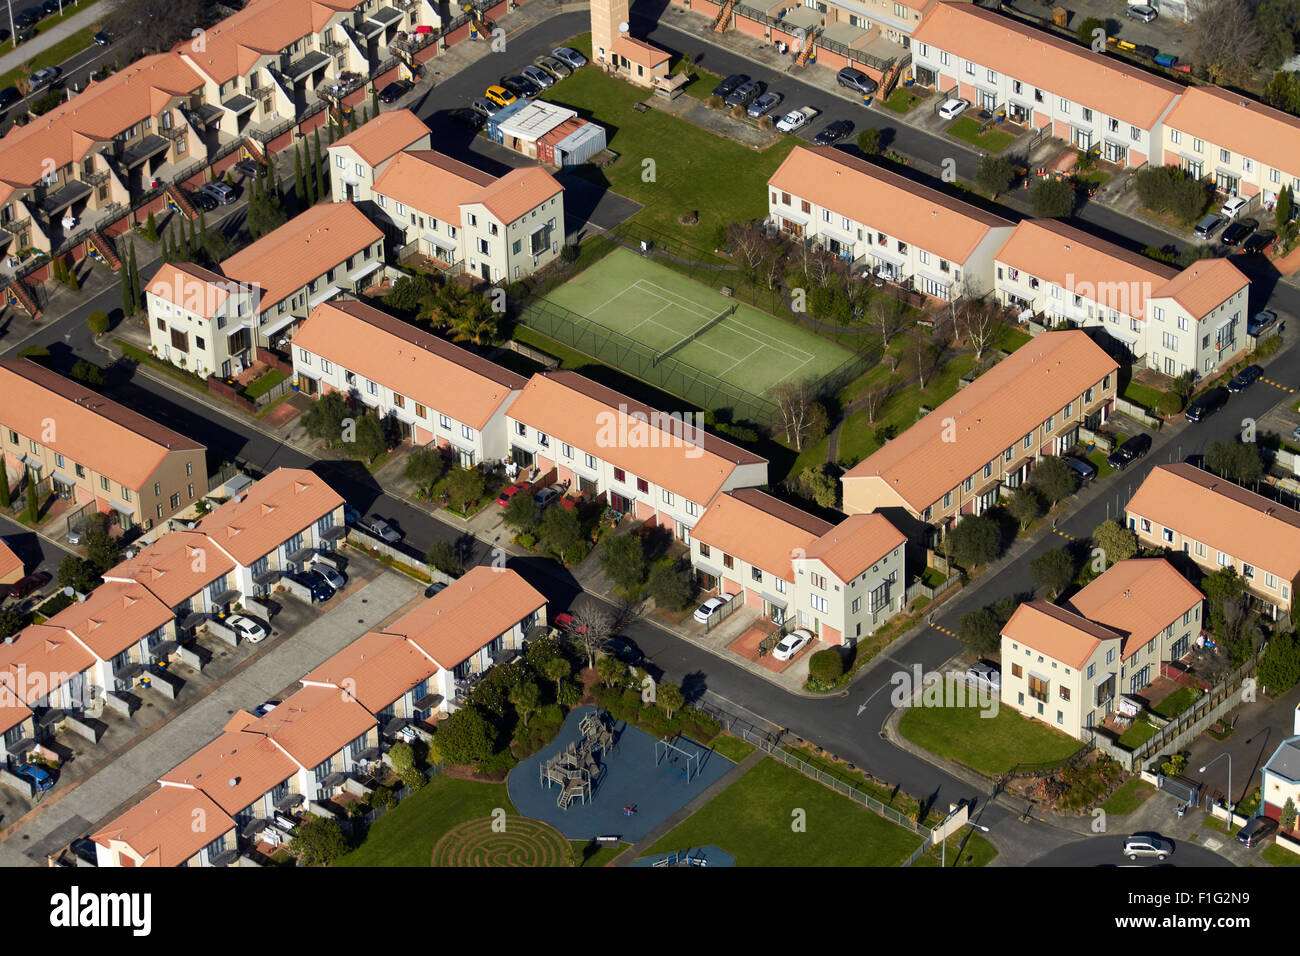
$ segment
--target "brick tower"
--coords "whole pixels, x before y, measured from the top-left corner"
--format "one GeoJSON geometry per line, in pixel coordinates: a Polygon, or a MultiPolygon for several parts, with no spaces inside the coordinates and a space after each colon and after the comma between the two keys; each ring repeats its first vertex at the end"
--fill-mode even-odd
{"type": "Polygon", "coordinates": [[[612,63],[614,42],[620,37],[620,25],[628,23],[630,0],[591,0],[590,8],[591,20],[592,47],[594,59],[603,64],[612,63]]]}

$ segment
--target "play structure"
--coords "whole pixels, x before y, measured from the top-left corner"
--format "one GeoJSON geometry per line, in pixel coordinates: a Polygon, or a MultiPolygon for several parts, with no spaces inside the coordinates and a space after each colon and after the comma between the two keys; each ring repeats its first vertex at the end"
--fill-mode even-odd
{"type": "Polygon", "coordinates": [[[558,786],[557,807],[566,811],[577,800],[584,804],[592,799],[595,786],[604,771],[604,766],[596,755],[606,758],[615,745],[615,737],[607,715],[602,711],[593,711],[582,718],[579,725],[581,739],[571,742],[564,750],[539,763],[539,785],[549,788],[553,785],[558,786]]]}
{"type": "Polygon", "coordinates": [[[676,771],[681,778],[688,783],[699,773],[699,753],[685,749],[673,741],[681,740],[680,736],[672,739],[664,738],[656,742],[655,749],[655,766],[665,766],[670,769],[676,771]]]}

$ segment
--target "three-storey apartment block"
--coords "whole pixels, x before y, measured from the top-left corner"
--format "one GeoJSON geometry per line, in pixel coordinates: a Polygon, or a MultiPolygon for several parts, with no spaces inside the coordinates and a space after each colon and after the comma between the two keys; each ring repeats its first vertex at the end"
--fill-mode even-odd
{"type": "Polygon", "coordinates": [[[1116,394],[1118,365],[1083,332],[1066,330],[1043,333],[982,374],[975,381],[846,473],[842,479],[844,509],[851,514],[881,511],[912,540],[930,547],[965,513],[979,514],[998,503],[1005,489],[1018,488],[1040,456],[1064,454],[1078,439],[1080,426],[1095,428],[1104,422],[1116,394]]]}
{"type": "Polygon", "coordinates": [[[255,288],[191,263],[164,263],[145,288],[146,307],[150,323],[152,347],[158,356],[203,377],[216,373],[226,377],[239,374],[253,362],[259,344],[252,323],[260,295],[255,288]]]}
{"type": "Polygon", "coordinates": [[[431,131],[411,110],[401,109],[383,113],[328,146],[332,202],[368,203],[372,200],[371,186],[392,160],[406,150],[429,150],[431,143],[431,131]]]}
{"type": "Polygon", "coordinates": [[[9,476],[25,475],[43,491],[99,511],[123,529],[141,525],[147,528],[193,503],[208,491],[205,447],[30,360],[22,358],[0,361],[0,436],[9,476]]]}
{"type": "Polygon", "coordinates": [[[353,301],[337,301],[317,306],[292,340],[294,371],[301,389],[310,396],[338,390],[395,422],[403,437],[420,446],[436,441],[438,447],[455,455],[463,466],[504,459],[508,453],[506,411],[527,383],[527,379],[367,305],[353,301]]]}
{"type": "Polygon", "coordinates": [[[1185,462],[1155,466],[1126,505],[1127,524],[1144,544],[1183,552],[1208,573],[1230,567],[1241,577],[1251,600],[1272,617],[1290,612],[1300,571],[1300,513],[1185,462]]]}
{"type": "Polygon", "coordinates": [[[954,299],[966,292],[985,294],[992,286],[994,255],[1014,230],[1010,222],[833,148],[797,146],[768,181],[769,222],[792,236],[814,242],[838,256],[892,281],[907,283],[927,295],[944,300],[954,299]]]}

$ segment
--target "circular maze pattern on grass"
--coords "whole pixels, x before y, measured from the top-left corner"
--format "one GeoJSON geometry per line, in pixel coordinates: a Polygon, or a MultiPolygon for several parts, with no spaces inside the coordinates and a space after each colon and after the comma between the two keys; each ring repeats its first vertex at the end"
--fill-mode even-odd
{"type": "Polygon", "coordinates": [[[432,854],[431,867],[474,866],[497,867],[555,867],[568,865],[568,843],[561,833],[546,823],[526,817],[508,816],[503,832],[495,832],[492,817],[469,821],[447,832],[436,844],[432,854]]]}

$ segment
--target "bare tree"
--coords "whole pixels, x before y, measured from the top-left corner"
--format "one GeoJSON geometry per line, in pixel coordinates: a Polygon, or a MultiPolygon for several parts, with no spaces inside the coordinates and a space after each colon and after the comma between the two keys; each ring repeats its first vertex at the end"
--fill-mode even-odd
{"type": "Polygon", "coordinates": [[[604,649],[613,631],[614,622],[612,617],[592,601],[587,601],[575,609],[569,635],[572,642],[587,658],[589,667],[594,667],[597,654],[604,649]]]}
{"type": "Polygon", "coordinates": [[[786,440],[792,443],[797,451],[801,451],[815,417],[816,394],[811,381],[807,379],[796,381],[786,381],[769,390],[769,394],[780,411],[784,425],[786,440]]]}
{"type": "Polygon", "coordinates": [[[961,305],[957,310],[957,328],[966,345],[974,350],[976,362],[980,361],[985,351],[989,350],[997,340],[1005,325],[1004,311],[996,301],[969,298],[963,300],[961,305]]]}
{"type": "Polygon", "coordinates": [[[889,389],[885,386],[870,389],[862,399],[862,408],[867,412],[869,424],[875,425],[877,415],[882,409],[889,395],[889,389]]]}
{"type": "Polygon", "coordinates": [[[1249,80],[1263,53],[1264,44],[1255,28],[1251,7],[1243,0],[1207,0],[1196,17],[1193,36],[1189,52],[1191,61],[1203,70],[1211,81],[1217,84],[1241,83],[1249,80]]]}
{"type": "Polygon", "coordinates": [[[883,347],[887,349],[891,338],[903,330],[907,324],[905,309],[901,301],[887,294],[881,294],[876,297],[870,308],[870,321],[873,328],[880,332],[883,347]]]}
{"type": "Polygon", "coordinates": [[[930,335],[926,334],[923,330],[917,329],[912,332],[908,339],[905,352],[912,372],[916,375],[919,385],[923,390],[926,386],[926,380],[938,371],[940,364],[941,348],[930,335]]]}
{"type": "Polygon", "coordinates": [[[728,227],[727,234],[733,250],[739,257],[747,275],[755,275],[760,269],[765,259],[769,256],[772,243],[762,228],[754,224],[733,223],[728,227]]]}

